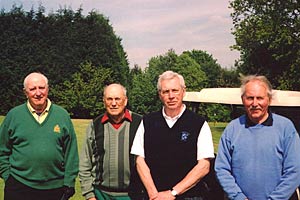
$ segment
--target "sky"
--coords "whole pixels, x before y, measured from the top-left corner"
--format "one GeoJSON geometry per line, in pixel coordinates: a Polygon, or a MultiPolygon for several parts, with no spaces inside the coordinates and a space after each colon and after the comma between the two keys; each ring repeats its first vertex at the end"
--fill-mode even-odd
{"type": "Polygon", "coordinates": [[[122,46],[127,54],[130,67],[132,67],[136,64],[143,68],[147,67],[150,58],[166,54],[172,48],[178,56],[184,51],[199,50],[205,51],[212,56],[222,67],[227,68],[234,66],[234,62],[239,58],[239,52],[235,50],[230,50],[230,46],[236,44],[233,35],[231,34],[233,26],[230,14],[233,11],[228,8],[229,4],[229,0],[0,0],[0,8],[9,11],[13,4],[22,5],[25,11],[29,11],[32,7],[36,10],[40,4],[45,7],[46,13],[53,12],[65,7],[70,8],[74,11],[81,7],[84,15],[93,10],[107,17],[117,36],[122,39],[122,46]]]}

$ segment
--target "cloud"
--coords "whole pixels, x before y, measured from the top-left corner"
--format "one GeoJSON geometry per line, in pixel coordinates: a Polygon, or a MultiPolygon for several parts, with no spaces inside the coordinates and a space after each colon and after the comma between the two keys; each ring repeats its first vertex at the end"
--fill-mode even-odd
{"type": "MultiPolygon", "coordinates": [[[[137,64],[142,67],[146,67],[148,60],[152,57],[164,54],[170,49],[173,48],[178,55],[183,51],[196,49],[206,51],[214,56],[222,67],[230,67],[234,65],[234,61],[239,57],[239,53],[230,51],[229,47],[234,44],[234,39],[231,34],[232,22],[230,15],[229,5],[227,0],[145,0],[130,0],[126,1],[122,0],[112,0],[108,1],[98,0],[49,0],[45,1],[23,0],[18,0],[17,3],[22,4],[24,8],[30,9],[33,4],[36,9],[41,2],[47,11],[55,11],[59,8],[64,6],[71,7],[74,11],[81,6],[85,14],[92,10],[95,10],[107,16],[116,33],[122,40],[122,44],[129,58],[130,66],[137,64]]],[[[8,9],[13,4],[11,0],[0,0],[0,6],[8,9]]]]}

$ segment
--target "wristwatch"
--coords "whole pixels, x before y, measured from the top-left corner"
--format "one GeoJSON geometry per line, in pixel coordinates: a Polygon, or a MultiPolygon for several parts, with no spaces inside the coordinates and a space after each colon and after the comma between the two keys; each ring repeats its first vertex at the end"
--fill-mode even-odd
{"type": "Polygon", "coordinates": [[[171,192],[172,196],[176,197],[178,194],[176,190],[172,189],[171,192]]]}

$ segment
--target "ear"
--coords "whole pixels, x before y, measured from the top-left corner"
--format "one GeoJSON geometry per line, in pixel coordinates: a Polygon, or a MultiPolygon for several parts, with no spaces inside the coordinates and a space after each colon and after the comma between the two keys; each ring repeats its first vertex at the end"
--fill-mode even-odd
{"type": "Polygon", "coordinates": [[[28,97],[28,96],[25,88],[23,88],[23,92],[26,97],[27,99],[28,97]]]}
{"type": "Polygon", "coordinates": [[[158,91],[158,96],[161,101],[163,102],[163,98],[160,91],[159,93],[158,91]]]}
{"type": "Polygon", "coordinates": [[[125,107],[126,107],[128,102],[128,98],[126,97],[124,100],[125,107]]]}

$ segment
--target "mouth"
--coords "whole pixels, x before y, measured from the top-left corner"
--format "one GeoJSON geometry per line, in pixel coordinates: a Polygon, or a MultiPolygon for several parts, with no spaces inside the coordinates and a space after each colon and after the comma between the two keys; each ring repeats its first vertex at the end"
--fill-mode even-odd
{"type": "Polygon", "coordinates": [[[44,100],[41,98],[35,98],[36,103],[37,102],[40,102],[44,100]]]}
{"type": "Polygon", "coordinates": [[[40,100],[44,98],[41,96],[37,96],[33,98],[37,99],[35,100],[40,100]]]}
{"type": "Polygon", "coordinates": [[[175,105],[177,103],[175,102],[168,102],[168,105],[175,105]]]}
{"type": "Polygon", "coordinates": [[[117,108],[110,108],[110,112],[118,112],[120,110],[117,108]]]}
{"type": "Polygon", "coordinates": [[[261,112],[261,110],[259,109],[251,109],[250,112],[252,115],[260,114],[261,112]]]}
{"type": "Polygon", "coordinates": [[[250,111],[261,111],[261,109],[259,108],[250,108],[250,111]]]}

